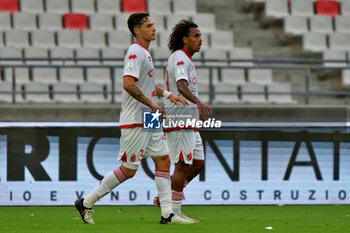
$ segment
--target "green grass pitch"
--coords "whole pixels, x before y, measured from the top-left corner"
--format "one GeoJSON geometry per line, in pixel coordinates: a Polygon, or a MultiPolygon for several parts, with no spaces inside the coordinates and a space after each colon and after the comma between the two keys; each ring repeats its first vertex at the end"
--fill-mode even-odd
{"type": "Polygon", "coordinates": [[[46,233],[56,232],[93,233],[110,233],[114,232],[127,233],[156,233],[160,232],[173,233],[202,233],[259,232],[269,232],[296,233],[303,232],[308,233],[312,232],[323,233],[328,232],[333,233],[337,232],[342,233],[350,232],[350,205],[344,205],[336,206],[330,205],[312,206],[310,205],[306,206],[184,206],[182,211],[189,216],[199,219],[201,223],[189,225],[159,225],[160,212],[155,206],[98,206],[94,207],[94,215],[95,225],[91,225],[83,224],[79,215],[73,206],[67,207],[0,207],[0,233],[8,233],[12,232],[21,233],[41,232],[46,233]],[[267,227],[272,227],[272,229],[264,229],[267,227]]]}

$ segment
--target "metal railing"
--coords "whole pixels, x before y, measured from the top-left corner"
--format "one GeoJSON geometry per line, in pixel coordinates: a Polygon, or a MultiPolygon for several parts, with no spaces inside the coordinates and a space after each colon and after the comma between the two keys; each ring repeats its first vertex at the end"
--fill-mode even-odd
{"type": "MultiPolygon", "coordinates": [[[[304,81],[304,91],[278,92],[269,92],[269,95],[282,95],[303,96],[305,104],[310,104],[310,96],[325,96],[350,95],[349,91],[312,91],[310,87],[311,71],[338,70],[350,69],[348,60],[334,60],[312,59],[279,59],[257,58],[255,59],[230,59],[226,60],[208,59],[193,59],[194,63],[203,63],[195,65],[196,69],[209,69],[209,92],[200,92],[209,95],[209,103],[212,103],[216,94],[239,94],[238,90],[230,92],[221,92],[215,89],[213,78],[213,73],[215,69],[266,69],[303,71],[304,81]],[[324,63],[344,63],[344,66],[324,66],[324,63]],[[217,65],[206,65],[205,62],[217,63],[217,65]],[[252,63],[252,65],[239,65],[239,63],[252,63]]],[[[0,94],[12,94],[12,103],[16,103],[16,94],[21,94],[22,92],[16,90],[16,81],[15,68],[85,68],[106,68],[110,69],[111,79],[111,91],[107,90],[106,94],[111,96],[111,103],[115,103],[115,94],[121,94],[115,91],[115,85],[116,79],[115,68],[123,68],[123,58],[26,58],[23,57],[19,58],[0,58],[0,69],[8,68],[12,68],[12,91],[0,91],[0,94]],[[72,64],[66,65],[66,63],[71,61],[76,62],[87,61],[104,63],[107,62],[120,62],[120,64],[88,64],[72,64]],[[49,63],[55,61],[59,61],[63,64],[9,64],[15,61],[24,63],[44,61],[49,63]]],[[[154,59],[155,68],[161,68],[165,69],[164,65],[167,59],[154,59]]],[[[264,94],[265,92],[241,92],[241,94],[255,95],[258,94],[264,94]]],[[[26,92],[24,93],[43,94],[48,94],[48,92],[26,92]]],[[[72,92],[56,92],[60,94],[72,94],[72,92]]],[[[90,94],[102,94],[99,92],[87,92],[90,94]]]]}

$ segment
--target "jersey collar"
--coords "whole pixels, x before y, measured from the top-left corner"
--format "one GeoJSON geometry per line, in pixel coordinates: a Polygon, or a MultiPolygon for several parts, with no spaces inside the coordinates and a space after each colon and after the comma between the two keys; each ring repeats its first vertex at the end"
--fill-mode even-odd
{"type": "Polygon", "coordinates": [[[192,61],[191,57],[187,54],[185,50],[181,49],[179,50],[186,54],[188,58],[192,61]]]}
{"type": "Polygon", "coordinates": [[[138,42],[134,42],[134,44],[136,44],[140,46],[146,50],[148,51],[148,49],[147,49],[139,43],[138,42]]]}

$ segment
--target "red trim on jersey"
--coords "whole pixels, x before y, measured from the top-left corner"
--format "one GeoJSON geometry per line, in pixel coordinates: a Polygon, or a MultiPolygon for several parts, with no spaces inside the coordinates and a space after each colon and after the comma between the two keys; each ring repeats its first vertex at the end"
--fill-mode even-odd
{"type": "Polygon", "coordinates": [[[180,51],[184,52],[191,61],[192,61],[191,57],[182,49],[180,51]]]}
{"type": "Polygon", "coordinates": [[[174,127],[172,128],[165,128],[164,131],[166,132],[170,132],[172,131],[184,129],[189,130],[199,131],[198,128],[190,127],[174,127]]]}
{"type": "Polygon", "coordinates": [[[179,161],[184,162],[183,152],[181,151],[180,150],[179,161]]]}
{"type": "Polygon", "coordinates": [[[143,127],[143,124],[139,124],[135,123],[134,124],[122,125],[119,126],[120,129],[128,128],[137,127],[143,127]]]}
{"type": "Polygon", "coordinates": [[[184,78],[181,78],[177,80],[176,83],[181,80],[185,80],[187,83],[188,84],[189,83],[188,79],[184,78]]]}
{"type": "Polygon", "coordinates": [[[143,48],[148,51],[148,49],[144,47],[144,46],[137,42],[134,42],[134,44],[137,44],[143,48]]]}
{"type": "Polygon", "coordinates": [[[131,75],[126,74],[128,75],[124,75],[123,78],[126,76],[128,76],[136,79],[136,81],[140,79],[139,78],[131,75]]]}

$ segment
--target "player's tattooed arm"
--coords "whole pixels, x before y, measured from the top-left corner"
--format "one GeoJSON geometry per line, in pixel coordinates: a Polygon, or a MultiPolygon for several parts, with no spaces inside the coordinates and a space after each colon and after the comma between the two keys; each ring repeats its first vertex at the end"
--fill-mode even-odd
{"type": "Polygon", "coordinates": [[[144,94],[140,88],[136,85],[135,78],[134,78],[130,76],[125,76],[123,80],[123,88],[134,98],[144,104],[148,106],[153,110],[155,110],[159,109],[159,106],[156,104],[146,96],[144,94]]]}

